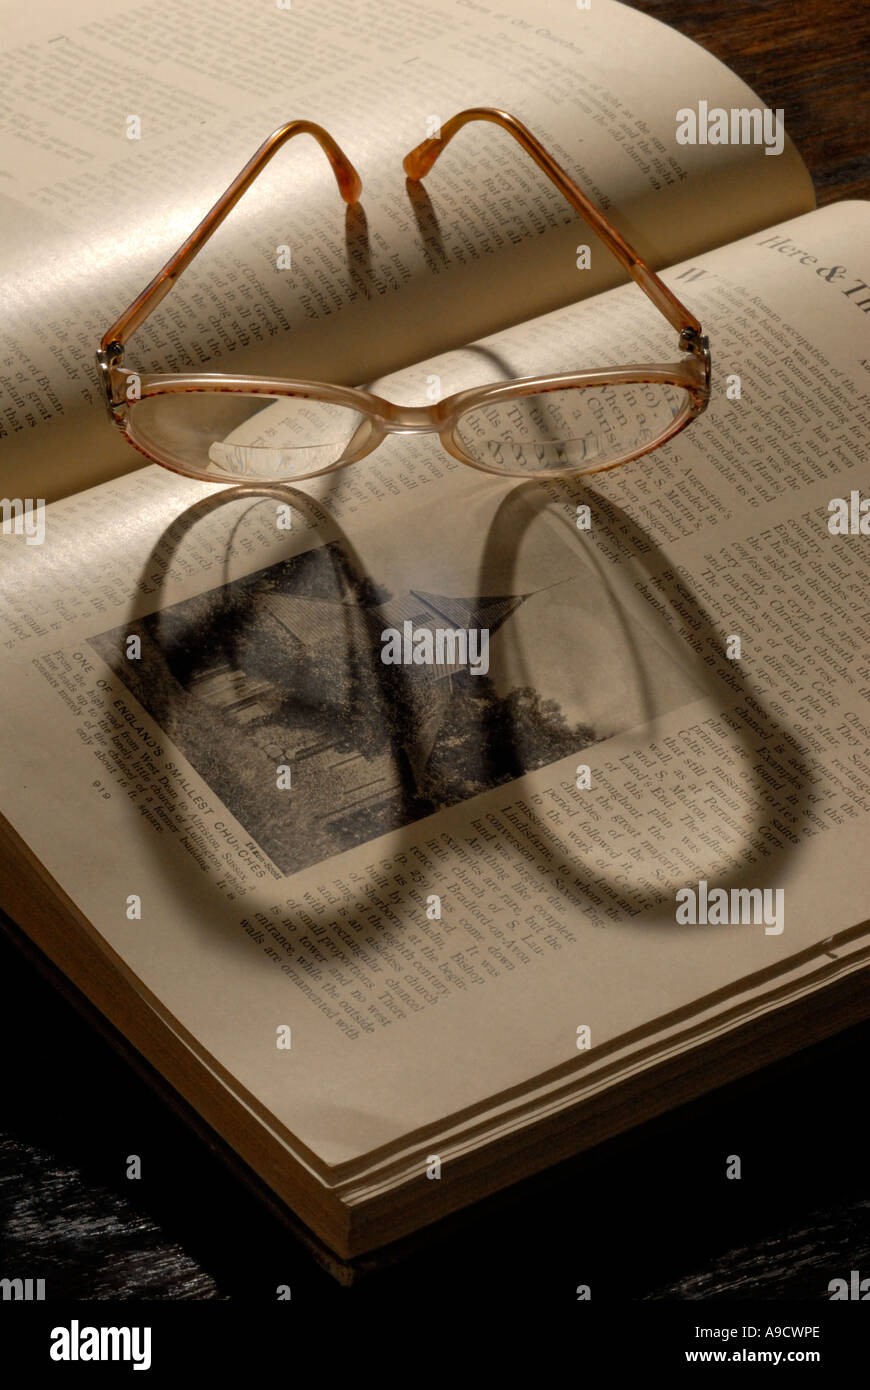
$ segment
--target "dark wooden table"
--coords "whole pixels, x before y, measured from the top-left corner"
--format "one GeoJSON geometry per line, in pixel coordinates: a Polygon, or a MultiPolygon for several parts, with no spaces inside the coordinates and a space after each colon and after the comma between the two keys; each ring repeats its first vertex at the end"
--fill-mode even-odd
{"type": "Polygon", "coordinates": [[[785,126],[811,171],[820,205],[849,198],[870,199],[870,4],[863,0],[714,0],[629,0],[633,7],[670,24],[705,47],[747,82],[769,107],[783,109],[785,126]]]}
{"type": "Polygon", "coordinates": [[[866,1083],[870,1021],[672,1112],[444,1223],[387,1267],[364,1273],[350,1290],[335,1283],[223,1157],[220,1146],[196,1130],[0,931],[0,978],[3,982],[2,1043],[5,1065],[0,1163],[3,1275],[45,1278],[48,1299],[222,1299],[274,1304],[276,1287],[287,1283],[298,1306],[407,1309],[480,1306],[487,1302],[570,1304],[578,1283],[590,1284],[596,1300],[736,1298],[826,1300],[829,1280],[870,1268],[870,1200],[866,1156],[866,1083]],[[742,1160],[741,1180],[726,1180],[726,1159],[736,1153],[742,1160]],[[126,1178],[128,1156],[141,1157],[142,1179],[126,1178]]]}
{"type": "MultiPolygon", "coordinates": [[[[274,1301],[276,1285],[290,1284],[297,1305],[398,1311],[480,1306],[482,1289],[504,1288],[503,1310],[520,1309],[532,1293],[570,1303],[577,1283],[589,1283],[598,1299],[826,1298],[828,1281],[858,1268],[870,1275],[870,1191],[866,1159],[866,1086],[870,1025],[864,1025],[643,1127],[450,1223],[402,1263],[362,1278],[351,1290],[340,1288],[221,1160],[9,943],[0,937],[0,991],[5,1079],[0,1144],[1,1275],[45,1277],[47,1298],[274,1301]],[[729,1153],[742,1156],[743,1179],[728,1183],[723,1174],[729,1153]],[[143,1158],[142,1180],[125,1178],[129,1154],[143,1158]]],[[[637,7],[674,25],[707,47],[749,82],[769,106],[784,108],[786,125],[812,171],[820,202],[870,195],[870,4],[863,0],[636,0],[637,7]]]]}

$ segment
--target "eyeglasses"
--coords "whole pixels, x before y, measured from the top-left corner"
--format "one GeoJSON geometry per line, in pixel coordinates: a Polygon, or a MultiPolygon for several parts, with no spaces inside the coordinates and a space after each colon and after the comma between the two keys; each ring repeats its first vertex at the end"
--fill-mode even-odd
{"type": "Polygon", "coordinates": [[[212,482],[287,482],[310,478],[348,466],[372,452],[388,434],[437,433],[445,450],[460,462],[488,473],[530,479],[595,473],[641,457],[671,439],[707,408],[710,396],[711,362],[708,342],[697,319],[646,264],[516,116],[480,106],[461,111],[406,156],[403,167],[410,181],[422,180],[459,129],[474,119],[492,122],[508,131],[546,174],[679,335],[679,362],[647,363],[512,380],[457,392],[430,406],[401,406],[366,391],[322,382],[219,374],[140,374],[123,365],[126,341],[148,318],[275,153],[295,134],[313,135],[330,162],[342,198],[350,205],[359,201],[363,187],[355,168],[325,129],[309,121],[293,121],[278,129],[265,141],[197,228],[103,337],[96,359],[111,419],[138,452],[175,472],[212,482]]]}

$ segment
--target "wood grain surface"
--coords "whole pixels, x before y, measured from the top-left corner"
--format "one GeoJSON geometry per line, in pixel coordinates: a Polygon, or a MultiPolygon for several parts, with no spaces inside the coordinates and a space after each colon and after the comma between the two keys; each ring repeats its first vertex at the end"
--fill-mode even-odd
{"type": "Polygon", "coordinates": [[[702,45],[745,80],[770,108],[783,108],[785,126],[811,171],[819,205],[848,198],[870,199],[870,2],[864,0],[688,0],[630,0],[633,7],[667,23],[702,45]]]}
{"type": "MultiPolygon", "coordinates": [[[[274,1301],[276,1285],[289,1284],[298,1305],[407,1308],[436,1310],[434,1288],[472,1304],[494,1280],[504,1280],[516,1308],[533,1289],[561,1302],[582,1281],[601,1299],[826,1298],[829,1279],[870,1267],[870,1204],[864,1128],[870,1025],[863,1025],[654,1122],[448,1222],[400,1262],[341,1289],[222,1161],[218,1147],[191,1129],[5,938],[0,943],[4,1092],[0,1139],[0,1276],[45,1278],[47,1298],[274,1301]],[[743,1178],[725,1180],[727,1155],[741,1155],[743,1178]],[[142,1156],[143,1177],[128,1181],[125,1168],[129,1154],[142,1156]]],[[[819,202],[870,195],[870,3],[851,0],[635,0],[636,6],[698,40],[744,78],[770,107],[783,107],[786,125],[813,174],[819,202]]]]}
{"type": "Polygon", "coordinates": [[[1,1277],[43,1278],[48,1300],[226,1300],[274,1303],[277,1285],[289,1284],[296,1306],[413,1309],[432,1305],[435,1288],[440,1306],[480,1306],[507,1284],[517,1303],[571,1301],[577,1283],[589,1283],[596,1299],[826,1299],[829,1280],[870,1266],[870,1218],[864,1114],[870,1022],[704,1097],[440,1223],[383,1259],[362,1261],[351,1289],[337,1284],[239,1172],[216,1139],[188,1122],[182,1102],[167,1104],[160,1083],[150,1084],[147,1064],[132,1067],[102,1029],[80,1013],[71,989],[57,990],[53,971],[34,951],[11,944],[8,922],[0,933],[0,978],[3,982],[2,1046],[5,1059],[0,1175],[1,1277]],[[727,1159],[736,1153],[743,1163],[740,1181],[726,1178],[727,1159]],[[131,1155],[141,1158],[141,1179],[126,1177],[131,1155]]]}

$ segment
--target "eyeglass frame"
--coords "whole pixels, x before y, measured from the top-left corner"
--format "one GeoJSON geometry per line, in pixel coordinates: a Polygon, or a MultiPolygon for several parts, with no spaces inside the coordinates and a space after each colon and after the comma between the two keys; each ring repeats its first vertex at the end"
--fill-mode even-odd
{"type": "Polygon", "coordinates": [[[204,473],[166,452],[165,458],[144,450],[131,436],[128,425],[130,406],[147,397],[188,392],[216,392],[310,399],[350,408],[364,416],[370,426],[353,450],[327,466],[285,479],[268,479],[270,483],[303,481],[348,467],[375,450],[389,434],[437,433],[443,449],[460,462],[486,473],[529,480],[587,476],[643,457],[674,437],[707,408],[711,393],[711,359],[709,343],[700,323],[646,263],[518,118],[494,108],[474,107],[459,112],[406,156],[402,166],[409,180],[421,182],[457,131],[471,120],[495,122],[514,137],[612,253],[678,334],[678,346],[685,355],[680,362],[637,364],[536,377],[519,378],[457,392],[430,406],[401,406],[360,388],[315,381],[208,373],[135,373],[138,394],[131,402],[125,389],[131,369],[123,367],[126,342],[152,313],[272,157],[293,135],[312,134],[330,162],[342,198],[349,206],[359,201],[363,190],[359,174],[332,136],[318,124],[298,119],[278,128],[259,148],[185,242],[102,337],[96,360],[110,421],[122,431],[127,442],[147,459],[182,475],[209,482],[238,485],[250,479],[204,473]],[[686,391],[686,403],[654,440],[589,468],[570,468],[514,473],[469,456],[455,437],[459,420],[468,410],[507,399],[584,386],[664,384],[686,391]]]}

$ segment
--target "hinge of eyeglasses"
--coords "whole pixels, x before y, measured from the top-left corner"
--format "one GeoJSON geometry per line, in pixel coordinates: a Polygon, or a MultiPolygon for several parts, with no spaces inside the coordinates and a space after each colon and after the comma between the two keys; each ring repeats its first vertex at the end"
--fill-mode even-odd
{"type": "Polygon", "coordinates": [[[708,400],[710,395],[712,367],[709,338],[693,328],[687,327],[680,333],[679,345],[682,350],[699,358],[704,363],[705,383],[702,393],[708,400]]]}
{"type": "Polygon", "coordinates": [[[679,345],[682,350],[703,357],[705,349],[708,345],[708,339],[692,327],[686,327],[680,332],[679,345]]]}
{"type": "Polygon", "coordinates": [[[109,417],[113,424],[123,428],[124,420],[119,408],[125,403],[115,400],[113,386],[112,371],[115,367],[119,367],[123,361],[124,350],[121,344],[114,342],[108,345],[105,349],[101,348],[97,351],[96,358],[98,374],[102,385],[109,417]]]}

